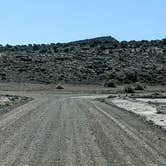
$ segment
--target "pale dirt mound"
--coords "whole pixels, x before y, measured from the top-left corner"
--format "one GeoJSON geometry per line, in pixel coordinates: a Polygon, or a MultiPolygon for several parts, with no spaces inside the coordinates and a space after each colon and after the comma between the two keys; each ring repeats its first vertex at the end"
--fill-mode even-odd
{"type": "Polygon", "coordinates": [[[146,120],[154,123],[154,124],[163,128],[166,129],[166,114],[158,113],[158,106],[153,104],[148,103],[150,99],[145,101],[144,102],[142,98],[141,101],[131,99],[113,98],[115,99],[111,99],[111,102],[121,108],[128,110],[146,118],[146,120]]]}

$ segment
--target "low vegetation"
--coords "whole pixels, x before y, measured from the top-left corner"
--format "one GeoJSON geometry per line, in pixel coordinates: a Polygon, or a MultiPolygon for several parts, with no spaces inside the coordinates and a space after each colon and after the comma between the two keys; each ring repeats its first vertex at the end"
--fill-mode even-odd
{"type": "Polygon", "coordinates": [[[145,88],[145,86],[143,84],[137,83],[134,85],[135,90],[144,90],[145,88]]]}
{"type": "Polygon", "coordinates": [[[116,86],[115,82],[110,80],[111,81],[105,82],[104,87],[115,88],[116,88],[116,86]]]}
{"type": "Polygon", "coordinates": [[[0,95],[0,115],[5,113],[9,111],[15,107],[16,107],[25,103],[32,100],[32,98],[20,96],[12,95],[0,95]]]}
{"type": "MultiPolygon", "coordinates": [[[[155,84],[159,84],[166,85],[166,39],[150,41],[124,41],[120,42],[111,37],[103,37],[99,38],[67,43],[38,44],[20,45],[14,46],[8,45],[4,46],[0,45],[0,82],[16,82],[39,83],[44,83],[46,84],[63,82],[67,83],[98,84],[102,85],[109,80],[111,80],[117,84],[132,84],[138,82],[152,85],[155,84]]],[[[110,84],[111,88],[115,84],[110,84]]],[[[140,85],[137,89],[141,89],[140,85]]]]}
{"type": "Polygon", "coordinates": [[[127,93],[134,93],[135,91],[133,86],[129,85],[128,85],[124,87],[124,92],[127,93]]]}

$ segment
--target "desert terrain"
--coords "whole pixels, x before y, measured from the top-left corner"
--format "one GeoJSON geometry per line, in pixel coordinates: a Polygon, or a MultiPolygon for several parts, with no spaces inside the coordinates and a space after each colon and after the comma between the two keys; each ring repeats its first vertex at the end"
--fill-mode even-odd
{"type": "MultiPolygon", "coordinates": [[[[111,93],[118,95],[114,92],[118,89],[110,89],[109,93],[106,94],[108,88],[104,88],[95,86],[77,86],[67,85],[61,90],[57,90],[54,85],[46,86],[42,85],[20,84],[0,84],[0,94],[7,95],[25,96],[34,100],[30,100],[23,104],[15,107],[0,116],[0,166],[68,166],[123,166],[162,166],[166,165],[166,134],[164,130],[149,123],[138,116],[113,104],[107,104],[97,99],[99,98],[106,99],[111,93]]],[[[146,93],[151,93],[151,90],[156,88],[149,88],[146,93]]]]}

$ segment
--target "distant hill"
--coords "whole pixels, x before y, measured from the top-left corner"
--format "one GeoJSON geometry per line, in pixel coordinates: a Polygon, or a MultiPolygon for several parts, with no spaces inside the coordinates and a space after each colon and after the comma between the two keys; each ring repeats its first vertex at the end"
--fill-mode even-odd
{"type": "Polygon", "coordinates": [[[66,43],[48,44],[37,44],[10,46],[12,45],[0,46],[0,82],[19,82],[42,83],[57,83],[61,82],[68,83],[101,84],[110,80],[120,84],[140,82],[148,84],[166,84],[166,39],[149,41],[131,41],[129,42],[125,41],[119,42],[114,38],[109,36],[107,37],[102,37],[66,43]]]}
{"type": "Polygon", "coordinates": [[[111,36],[107,36],[103,37],[98,37],[90,39],[81,40],[72,42],[69,43],[74,44],[81,44],[92,43],[96,42],[97,43],[102,42],[100,43],[105,42],[118,42],[118,40],[117,40],[111,36]]]}

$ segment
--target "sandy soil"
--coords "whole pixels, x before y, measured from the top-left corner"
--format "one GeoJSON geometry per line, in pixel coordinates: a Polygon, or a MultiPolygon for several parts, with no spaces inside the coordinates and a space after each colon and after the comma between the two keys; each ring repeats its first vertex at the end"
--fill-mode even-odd
{"type": "Polygon", "coordinates": [[[12,92],[6,92],[6,93],[29,96],[35,99],[1,116],[0,117],[0,165],[3,166],[166,166],[166,134],[160,130],[144,123],[141,119],[137,118],[131,114],[113,106],[108,105],[95,100],[93,95],[89,95],[82,97],[82,95],[66,94],[54,94],[46,92],[12,92]]]}
{"type": "Polygon", "coordinates": [[[121,88],[106,88],[102,86],[96,85],[75,85],[69,84],[61,85],[65,88],[63,89],[56,89],[57,85],[55,84],[51,84],[45,85],[41,84],[37,84],[19,83],[0,83],[0,91],[16,91],[21,93],[22,91],[27,92],[35,93],[33,92],[41,93],[45,93],[46,91],[49,93],[72,94],[72,93],[77,94],[87,93],[88,94],[90,93],[97,94],[95,93],[100,94],[104,93],[105,94],[114,93],[123,89],[121,88]]]}
{"type": "Polygon", "coordinates": [[[157,104],[164,103],[166,104],[166,98],[164,99],[148,99],[144,98],[144,99],[139,98],[136,100],[141,101],[149,103],[147,102],[157,103],[155,104],[159,103],[157,104]]]}
{"type": "Polygon", "coordinates": [[[166,105],[166,99],[138,99],[134,100],[129,98],[124,99],[120,98],[113,98],[115,99],[110,99],[110,102],[114,103],[114,104],[123,109],[128,110],[146,118],[146,120],[152,122],[156,125],[162,127],[164,129],[166,129],[166,114],[158,114],[157,111],[157,106],[154,104],[149,104],[148,102],[156,103],[160,104],[161,102],[162,104],[165,103],[166,105]]]}

